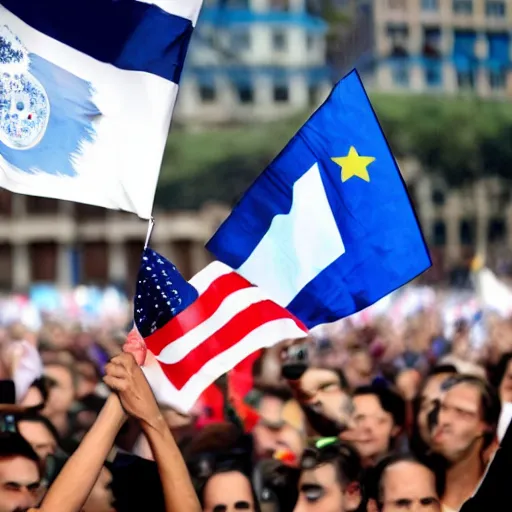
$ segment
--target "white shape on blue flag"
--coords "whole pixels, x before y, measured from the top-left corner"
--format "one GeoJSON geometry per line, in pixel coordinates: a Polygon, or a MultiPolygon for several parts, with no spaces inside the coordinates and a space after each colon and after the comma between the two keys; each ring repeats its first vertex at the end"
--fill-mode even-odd
{"type": "Polygon", "coordinates": [[[275,302],[282,306],[287,306],[303,288],[331,264],[345,253],[345,247],[328,201],[318,165],[316,163],[294,183],[291,211],[287,214],[276,215],[272,221],[269,229],[249,257],[237,271],[249,281],[258,283],[258,286],[265,290],[275,302]]]}

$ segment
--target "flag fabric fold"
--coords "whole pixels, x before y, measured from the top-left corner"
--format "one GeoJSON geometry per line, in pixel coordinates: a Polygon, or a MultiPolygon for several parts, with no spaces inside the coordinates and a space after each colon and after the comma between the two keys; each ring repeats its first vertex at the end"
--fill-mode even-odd
{"type": "Polygon", "coordinates": [[[0,0],[0,186],[19,193],[62,199],[133,212],[144,218],[150,217],[165,144],[188,46],[203,0],[72,0],[0,0]]]}
{"type": "Polygon", "coordinates": [[[353,71],[337,84],[327,100],[312,116],[248,190],[206,246],[221,261],[258,286],[310,327],[337,320],[365,308],[419,275],[432,264],[403,180],[357,72],[353,71]]]}
{"type": "Polygon", "coordinates": [[[269,299],[263,291],[254,286],[227,266],[219,262],[212,263],[187,282],[172,263],[151,249],[146,249],[143,254],[142,261],[138,277],[134,305],[135,324],[149,351],[143,369],[158,399],[186,413],[205,389],[217,379],[259,349],[271,346],[287,338],[301,338],[307,336],[307,328],[289,312],[269,299]]]}

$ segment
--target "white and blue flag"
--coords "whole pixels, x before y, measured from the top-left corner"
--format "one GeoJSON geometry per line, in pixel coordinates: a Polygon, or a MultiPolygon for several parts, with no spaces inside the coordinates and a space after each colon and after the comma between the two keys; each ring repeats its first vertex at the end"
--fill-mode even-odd
{"type": "Polygon", "coordinates": [[[162,157],[188,46],[203,0],[0,0],[0,186],[18,193],[62,199],[133,212],[144,218],[150,218],[162,157]]]}

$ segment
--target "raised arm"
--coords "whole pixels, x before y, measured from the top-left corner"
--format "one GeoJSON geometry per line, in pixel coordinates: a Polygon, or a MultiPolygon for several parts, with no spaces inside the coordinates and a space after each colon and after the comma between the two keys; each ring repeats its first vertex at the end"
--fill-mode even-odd
{"type": "Polygon", "coordinates": [[[201,508],[190,478],[184,461],[173,437],[161,413],[148,383],[142,371],[136,362],[132,354],[126,353],[113,358],[106,368],[105,383],[118,393],[123,407],[127,413],[139,419],[143,431],[147,438],[157,465],[162,484],[167,512],[200,512],[201,508]]]}
{"type": "Polygon", "coordinates": [[[79,512],[85,503],[100,473],[106,458],[113,445],[116,436],[126,418],[118,396],[112,393],[107,400],[95,423],[86,435],[77,449],[67,462],[48,491],[39,510],[43,512],[79,512]]]}

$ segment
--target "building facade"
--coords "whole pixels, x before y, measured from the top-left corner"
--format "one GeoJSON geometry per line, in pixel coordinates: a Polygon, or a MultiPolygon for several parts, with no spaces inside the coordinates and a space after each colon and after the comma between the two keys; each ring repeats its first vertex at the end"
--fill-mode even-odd
{"type": "MultiPolygon", "coordinates": [[[[130,292],[134,287],[148,225],[134,215],[89,206],[42,198],[19,195],[0,190],[0,291],[26,291],[33,283],[53,283],[64,289],[80,284],[98,285],[115,284],[130,292]]],[[[176,264],[185,277],[189,278],[211,261],[204,245],[227,215],[228,208],[209,206],[198,212],[155,213],[156,224],[151,239],[151,246],[176,264]]]]}
{"type": "Polygon", "coordinates": [[[406,90],[416,92],[432,92],[451,93],[470,92],[483,97],[508,97],[512,96],[511,63],[512,0],[354,0],[355,15],[352,30],[352,39],[347,40],[356,47],[346,51],[357,56],[349,62],[344,61],[345,65],[354,65],[360,69],[368,86],[383,91],[406,90]],[[372,37],[353,39],[354,35],[369,28],[372,37]]]}
{"type": "Polygon", "coordinates": [[[312,104],[318,104],[326,97],[332,86],[332,79],[329,68],[326,64],[326,39],[327,23],[310,13],[306,0],[212,0],[205,2],[189,51],[180,87],[180,97],[174,115],[174,122],[186,124],[218,124],[236,122],[270,121],[300,111],[308,110],[312,104]]]}

